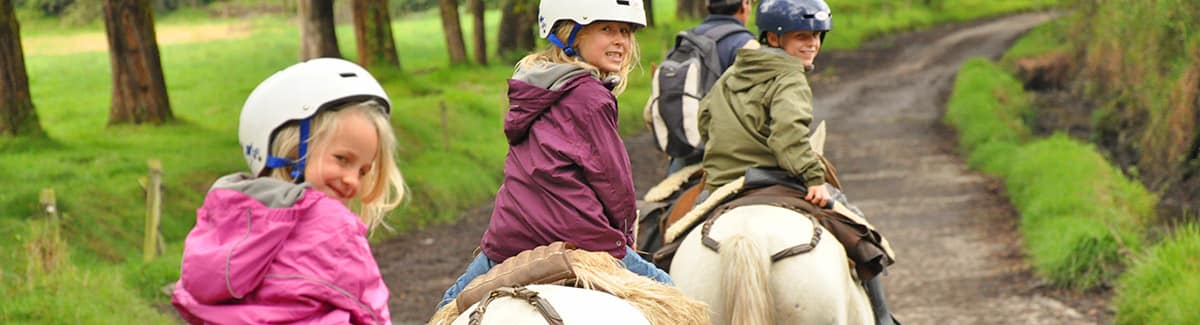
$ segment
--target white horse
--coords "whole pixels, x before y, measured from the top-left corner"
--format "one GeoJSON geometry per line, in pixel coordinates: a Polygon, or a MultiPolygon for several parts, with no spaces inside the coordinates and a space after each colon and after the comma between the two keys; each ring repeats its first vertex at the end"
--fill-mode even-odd
{"type": "MultiPolygon", "coordinates": [[[[593,290],[554,285],[528,285],[526,289],[536,292],[555,312],[564,324],[651,324],[640,311],[628,302],[610,294],[593,290]]],[[[528,300],[510,296],[501,296],[490,302],[480,316],[480,325],[495,324],[499,325],[520,324],[549,324],[545,316],[538,310],[538,306],[531,304],[528,300]]],[[[480,303],[476,303],[460,315],[452,324],[457,325],[469,325],[472,315],[479,307],[480,303]]]]}
{"type": "MultiPolygon", "coordinates": [[[[841,243],[809,216],[784,208],[767,205],[749,205],[728,210],[715,221],[709,230],[709,237],[719,243],[719,254],[701,244],[703,227],[696,227],[684,238],[673,259],[670,273],[676,286],[686,294],[709,304],[713,324],[874,324],[872,308],[864,290],[851,273],[848,259],[841,243]],[[817,243],[810,251],[780,259],[772,263],[772,255],[785,249],[811,243],[817,243]]],[[[812,144],[817,153],[823,152],[824,129],[822,124],[814,132],[812,144]]],[[[681,234],[668,231],[666,235],[669,242],[681,234]]],[[[711,194],[710,199],[717,199],[722,192],[724,187],[711,194]]],[[[713,203],[703,202],[696,209],[710,208],[713,203]]]]}

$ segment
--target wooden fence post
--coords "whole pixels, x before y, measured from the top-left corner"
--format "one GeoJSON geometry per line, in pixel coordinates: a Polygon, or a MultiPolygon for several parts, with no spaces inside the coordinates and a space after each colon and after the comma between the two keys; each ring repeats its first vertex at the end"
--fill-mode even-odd
{"type": "Polygon", "coordinates": [[[442,146],[444,151],[449,151],[449,139],[448,120],[448,116],[447,107],[445,101],[440,101],[441,124],[442,130],[442,146]]]}
{"type": "Polygon", "coordinates": [[[56,196],[54,190],[51,188],[46,188],[41,191],[39,200],[41,209],[40,210],[43,214],[45,218],[54,221],[58,221],[58,211],[56,205],[56,196]]]}
{"type": "Polygon", "coordinates": [[[159,225],[161,213],[162,189],[162,164],[160,160],[156,159],[152,159],[148,161],[149,168],[148,179],[145,185],[147,213],[145,223],[145,236],[143,248],[143,258],[144,262],[150,262],[157,256],[160,250],[159,225]]]}

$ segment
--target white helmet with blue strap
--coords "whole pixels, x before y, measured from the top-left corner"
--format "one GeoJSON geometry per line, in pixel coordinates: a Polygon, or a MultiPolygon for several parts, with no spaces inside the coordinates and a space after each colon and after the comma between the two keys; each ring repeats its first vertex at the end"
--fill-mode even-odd
{"type": "Polygon", "coordinates": [[[545,38],[552,43],[561,48],[570,56],[576,55],[574,48],[575,34],[584,26],[596,21],[614,21],[630,23],[639,28],[646,26],[646,17],[642,0],[541,0],[539,7],[538,27],[541,38],[545,38]],[[563,20],[569,20],[575,22],[575,26],[565,43],[552,33],[555,24],[563,20]]]}
{"type": "Polygon", "coordinates": [[[242,152],[253,175],[260,176],[266,175],[270,168],[294,167],[292,177],[297,182],[302,181],[307,149],[309,121],[319,111],[349,102],[376,99],[385,107],[385,113],[390,113],[390,100],[377,80],[360,66],[349,61],[333,58],[318,58],[296,64],[274,74],[259,84],[248,97],[242,109],[239,120],[239,140],[242,152]],[[271,156],[269,152],[273,135],[278,129],[292,121],[298,121],[301,130],[300,154],[297,160],[271,156]]]}

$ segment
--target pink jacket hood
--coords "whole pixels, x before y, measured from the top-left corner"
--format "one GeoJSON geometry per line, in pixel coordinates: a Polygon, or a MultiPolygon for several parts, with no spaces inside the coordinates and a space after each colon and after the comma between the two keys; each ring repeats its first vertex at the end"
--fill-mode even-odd
{"type": "Polygon", "coordinates": [[[345,206],[317,191],[308,191],[306,187],[268,178],[251,178],[245,174],[234,174],[219,179],[207,195],[203,206],[197,210],[196,225],[186,238],[181,268],[181,277],[173,296],[173,304],[190,323],[349,323],[382,324],[390,323],[387,306],[388,292],[367,244],[365,226],[345,206]]]}

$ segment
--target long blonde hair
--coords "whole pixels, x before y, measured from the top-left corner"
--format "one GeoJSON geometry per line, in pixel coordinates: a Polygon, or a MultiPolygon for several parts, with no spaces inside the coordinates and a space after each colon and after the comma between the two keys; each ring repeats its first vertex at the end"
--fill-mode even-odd
{"type": "MultiPolygon", "coordinates": [[[[369,172],[363,177],[362,188],[366,190],[349,207],[356,212],[370,232],[380,225],[384,225],[383,220],[387,213],[399,206],[407,192],[401,171],[397,166],[395,158],[397,142],[383,105],[374,99],[346,104],[330,109],[323,110],[313,117],[311,123],[312,133],[309,138],[310,152],[314,151],[311,147],[319,147],[328,142],[337,129],[340,117],[346,114],[361,114],[374,125],[379,141],[379,147],[369,172]]],[[[276,134],[272,142],[271,153],[274,156],[297,160],[299,148],[299,126],[293,123],[281,128],[276,134]]],[[[291,181],[291,167],[273,169],[269,175],[275,178],[291,181]]]]}
{"type": "MultiPolygon", "coordinates": [[[[614,75],[619,78],[619,82],[612,92],[616,95],[621,94],[627,86],[628,74],[639,64],[640,52],[635,33],[630,33],[628,45],[629,52],[627,58],[622,63],[620,71],[613,73],[603,73],[596,67],[582,60],[580,56],[567,56],[562,49],[552,44],[536,52],[531,53],[520,60],[517,64],[518,66],[529,67],[535,66],[539,62],[562,63],[573,64],[588,70],[603,80],[614,75]]],[[[557,22],[552,32],[563,40],[568,39],[575,24],[573,21],[566,20],[557,22]]],[[[589,38],[587,34],[578,34],[574,46],[577,46],[589,38]]]]}

